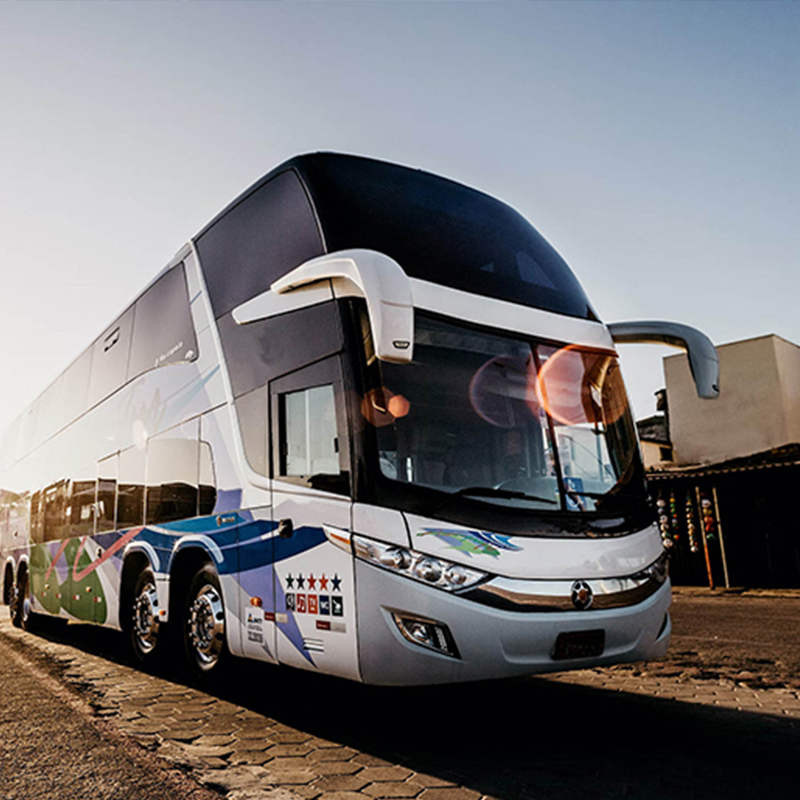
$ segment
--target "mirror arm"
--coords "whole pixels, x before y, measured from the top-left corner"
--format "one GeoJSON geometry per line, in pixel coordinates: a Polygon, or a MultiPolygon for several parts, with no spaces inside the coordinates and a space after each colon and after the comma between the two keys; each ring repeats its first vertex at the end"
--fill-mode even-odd
{"type": "Polygon", "coordinates": [[[635,321],[629,322],[610,323],[607,327],[615,343],[626,344],[664,344],[682,349],[687,352],[691,373],[694,380],[698,396],[702,398],[713,399],[719,397],[719,362],[716,349],[710,339],[697,329],[678,323],[659,321],[635,321]]]}
{"type": "Polygon", "coordinates": [[[323,280],[340,279],[354,286],[366,300],[376,356],[381,360],[398,363],[409,363],[413,360],[414,314],[411,285],[407,275],[396,261],[379,252],[365,249],[354,249],[341,251],[316,258],[301,265],[271,284],[271,292],[278,296],[323,280]]]}

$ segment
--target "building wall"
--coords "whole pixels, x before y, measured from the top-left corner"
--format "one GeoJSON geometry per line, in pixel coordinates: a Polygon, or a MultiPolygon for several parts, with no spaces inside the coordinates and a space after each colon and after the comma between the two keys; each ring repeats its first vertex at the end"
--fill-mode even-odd
{"type": "Polygon", "coordinates": [[[715,400],[705,400],[697,397],[686,354],[682,353],[666,357],[664,363],[670,419],[670,429],[675,461],[681,465],[714,463],[765,451],[794,442],[800,442],[800,347],[772,334],[761,337],[723,345],[717,348],[720,360],[720,397],[715,400]]]}
{"type": "Polygon", "coordinates": [[[775,337],[776,355],[781,382],[784,413],[788,440],[792,442],[800,442],[800,347],[778,337],[775,337]]]}

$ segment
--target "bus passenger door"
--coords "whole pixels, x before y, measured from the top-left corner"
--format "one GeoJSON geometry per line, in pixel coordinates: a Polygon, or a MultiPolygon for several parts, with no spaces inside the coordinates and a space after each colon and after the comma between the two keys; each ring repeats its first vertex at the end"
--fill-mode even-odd
{"type": "Polygon", "coordinates": [[[331,357],[270,383],[270,413],[273,484],[273,523],[278,527],[274,538],[274,600],[278,660],[284,664],[359,679],[355,623],[353,566],[349,548],[349,532],[351,508],[349,443],[339,358],[331,357]]]}

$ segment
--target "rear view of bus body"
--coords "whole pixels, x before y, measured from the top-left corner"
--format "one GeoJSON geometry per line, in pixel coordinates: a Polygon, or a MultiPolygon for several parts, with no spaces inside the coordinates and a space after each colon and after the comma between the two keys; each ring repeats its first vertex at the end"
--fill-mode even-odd
{"type": "MultiPolygon", "coordinates": [[[[313,153],[282,164],[238,198],[205,228],[91,348],[84,398],[67,420],[47,421],[48,391],[34,404],[38,422],[29,434],[24,414],[3,449],[5,595],[30,618],[46,612],[127,629],[139,659],[146,661],[167,635],[183,635],[189,666],[199,676],[213,674],[229,653],[379,684],[425,684],[508,676],[661,657],[670,639],[668,563],[646,491],[637,440],[613,341],[665,341],[689,348],[697,382],[709,396],[716,392],[715,352],[702,333],[666,323],[602,324],[566,263],[518,213],[487,195],[424,172],[352,156],[313,153]],[[100,372],[95,367],[118,342],[127,366],[100,372]],[[153,329],[170,318],[170,335],[154,343],[153,329]],[[169,278],[160,301],[147,297],[169,278]]],[[[79,383],[83,355],[61,377],[62,388],[79,383]]]]}

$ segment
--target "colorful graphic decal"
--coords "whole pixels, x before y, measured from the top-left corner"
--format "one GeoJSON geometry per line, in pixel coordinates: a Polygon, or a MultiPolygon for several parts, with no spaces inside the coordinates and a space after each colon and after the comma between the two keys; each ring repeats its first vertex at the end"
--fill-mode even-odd
{"type": "Polygon", "coordinates": [[[426,528],[422,531],[417,533],[417,537],[432,535],[447,544],[449,548],[462,552],[469,556],[476,555],[487,555],[497,559],[502,551],[522,551],[523,547],[510,543],[510,536],[485,532],[452,529],[426,528]]]}
{"type": "MultiPolygon", "coordinates": [[[[31,586],[34,602],[50,613],[59,614],[62,609],[75,619],[102,624],[107,621],[107,603],[104,591],[96,570],[100,564],[113,556],[113,552],[107,552],[104,558],[92,559],[86,550],[87,536],[47,544],[35,545],[31,548],[30,563],[31,586]]],[[[122,542],[114,551],[123,546],[123,537],[117,541],[122,542]]]]}
{"type": "MultiPolygon", "coordinates": [[[[304,526],[297,529],[299,535],[288,541],[268,536],[276,529],[276,522],[253,519],[251,512],[238,511],[170,523],[57,541],[32,546],[30,556],[32,588],[36,603],[54,615],[64,609],[73,619],[107,623],[107,601],[98,573],[99,567],[110,561],[117,572],[121,570],[124,547],[132,541],[146,543],[159,562],[153,565],[156,573],[168,573],[177,540],[188,536],[210,540],[223,561],[214,560],[220,576],[237,574],[240,587],[251,596],[259,596],[265,584],[264,568],[274,571],[277,563],[328,542],[323,530],[304,526]],[[95,559],[89,555],[100,550],[95,559]]],[[[344,617],[343,599],[339,596],[343,579],[337,575],[299,575],[291,575],[291,585],[302,592],[285,594],[280,581],[276,580],[276,609],[285,609],[289,613],[277,614],[269,609],[249,609],[244,620],[248,640],[267,648],[264,627],[265,622],[275,622],[292,645],[313,665],[313,661],[304,646],[303,637],[294,617],[295,613],[311,614],[320,618],[344,617]],[[299,596],[302,611],[295,611],[299,596]]],[[[337,630],[335,625],[323,630],[337,630]]]]}

